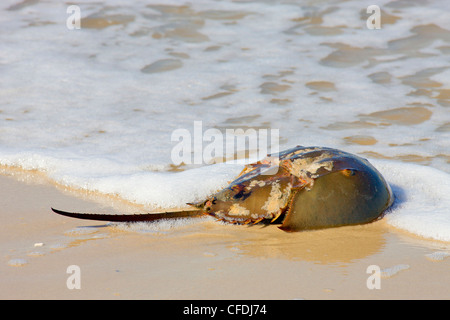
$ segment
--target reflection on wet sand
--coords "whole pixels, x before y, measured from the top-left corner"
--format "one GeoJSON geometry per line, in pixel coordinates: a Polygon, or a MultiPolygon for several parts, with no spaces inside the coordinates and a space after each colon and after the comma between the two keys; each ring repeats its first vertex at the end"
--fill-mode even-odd
{"type": "Polygon", "coordinates": [[[354,226],[331,229],[293,233],[287,233],[281,232],[276,228],[270,228],[270,230],[259,230],[239,246],[243,254],[261,258],[270,258],[285,259],[297,261],[307,261],[322,264],[347,264],[362,259],[380,252],[384,247],[386,241],[384,235],[386,231],[376,222],[371,224],[362,226],[354,226]]]}
{"type": "Polygon", "coordinates": [[[279,229],[277,225],[233,225],[217,221],[210,217],[202,217],[198,218],[183,219],[150,223],[121,224],[111,224],[109,230],[112,237],[123,236],[123,231],[148,242],[149,248],[154,248],[159,243],[166,243],[167,248],[175,245],[178,249],[181,243],[188,250],[215,250],[219,256],[238,255],[255,258],[294,261],[303,261],[326,265],[346,265],[367,258],[383,251],[386,247],[389,230],[384,219],[369,224],[300,232],[285,232],[279,229]]]}

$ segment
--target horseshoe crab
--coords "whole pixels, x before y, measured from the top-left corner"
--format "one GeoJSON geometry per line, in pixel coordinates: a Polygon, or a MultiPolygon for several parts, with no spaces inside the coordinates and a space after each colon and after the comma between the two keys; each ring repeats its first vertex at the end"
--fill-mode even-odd
{"type": "Polygon", "coordinates": [[[114,215],[73,213],[52,209],[56,213],[71,217],[95,220],[132,222],[195,216],[204,214],[212,216],[219,220],[237,224],[276,223],[281,224],[280,229],[287,231],[294,231],[318,229],[368,223],[380,218],[393,202],[394,197],[389,186],[383,177],[366,159],[340,150],[323,147],[306,147],[298,146],[252,164],[247,165],[234,181],[225,188],[203,201],[188,204],[194,209],[152,214],[114,215]]]}

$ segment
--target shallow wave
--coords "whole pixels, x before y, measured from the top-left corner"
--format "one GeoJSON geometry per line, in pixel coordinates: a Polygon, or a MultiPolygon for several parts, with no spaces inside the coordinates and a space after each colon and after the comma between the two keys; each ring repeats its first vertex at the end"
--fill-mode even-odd
{"type": "Polygon", "coordinates": [[[390,161],[381,161],[372,161],[383,174],[392,188],[396,198],[396,201],[385,217],[388,223],[392,225],[423,237],[430,238],[437,240],[450,241],[450,199],[448,195],[450,194],[450,174],[431,167],[417,165],[390,161]]]}

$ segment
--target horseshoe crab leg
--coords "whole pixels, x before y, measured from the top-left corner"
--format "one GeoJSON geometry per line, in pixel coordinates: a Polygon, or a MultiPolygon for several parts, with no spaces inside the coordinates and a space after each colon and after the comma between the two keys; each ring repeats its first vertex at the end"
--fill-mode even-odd
{"type": "Polygon", "coordinates": [[[202,216],[205,214],[200,210],[184,210],[169,212],[158,213],[136,214],[103,214],[83,213],[79,213],[62,211],[57,209],[51,208],[53,212],[57,213],[57,214],[69,217],[88,220],[106,221],[113,222],[130,222],[151,221],[176,218],[191,217],[202,216]]]}

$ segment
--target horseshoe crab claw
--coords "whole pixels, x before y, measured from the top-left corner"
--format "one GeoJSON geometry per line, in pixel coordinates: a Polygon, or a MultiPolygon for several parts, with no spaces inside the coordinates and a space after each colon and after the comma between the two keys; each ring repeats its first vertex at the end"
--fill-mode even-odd
{"type": "Polygon", "coordinates": [[[152,221],[162,219],[197,216],[204,213],[220,220],[236,224],[254,224],[260,222],[282,224],[279,228],[285,231],[299,231],[368,223],[380,218],[393,202],[394,198],[390,187],[381,174],[367,160],[352,154],[336,149],[320,147],[306,147],[298,146],[275,155],[279,161],[272,162],[274,155],[255,163],[246,166],[239,176],[226,187],[207,199],[194,203],[188,203],[193,209],[153,214],[133,215],[111,215],[71,213],[53,209],[57,214],[83,219],[117,221],[152,221]]]}

